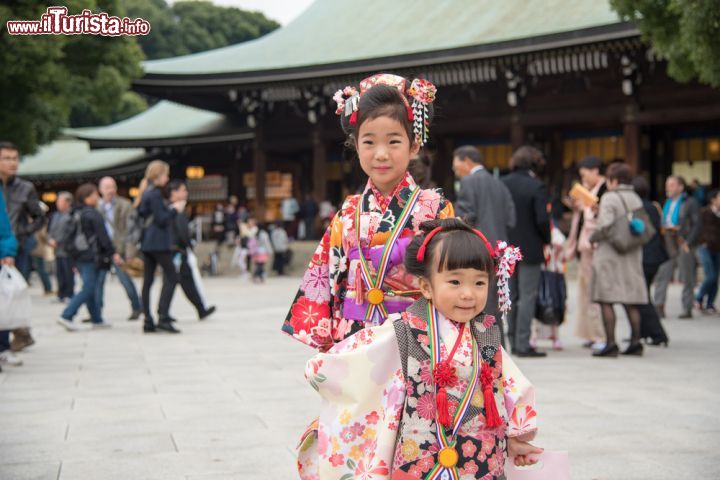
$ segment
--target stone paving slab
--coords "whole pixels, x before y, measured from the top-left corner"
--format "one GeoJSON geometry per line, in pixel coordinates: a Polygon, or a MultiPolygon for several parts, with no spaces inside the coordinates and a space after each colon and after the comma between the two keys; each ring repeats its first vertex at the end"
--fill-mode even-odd
{"type": "MultiPolygon", "coordinates": [[[[130,309],[117,281],[107,285],[106,316],[115,326],[110,330],[67,333],[54,323],[61,308],[34,290],[34,333],[38,343],[23,355],[25,365],[18,368],[6,367],[0,375],[0,480],[207,480],[296,478],[294,452],[300,433],[317,412],[317,397],[303,379],[304,364],[313,352],[278,331],[298,283],[298,278],[270,279],[266,285],[253,285],[235,277],[206,279],[206,288],[220,311],[208,321],[198,322],[181,292],[177,292],[172,309],[183,335],[142,335],[140,323],[125,321],[130,309]]],[[[567,349],[543,359],[517,359],[519,366],[536,386],[541,429],[536,443],[550,450],[570,450],[574,480],[690,479],[718,478],[720,418],[715,411],[720,385],[715,367],[720,359],[720,318],[697,318],[689,322],[670,318],[664,322],[672,340],[669,348],[647,348],[644,358],[594,359],[572,336],[572,320],[560,330],[567,349]]],[[[627,322],[619,315],[618,338],[627,336],[627,322]]],[[[669,298],[679,299],[678,286],[673,286],[669,298]]],[[[668,305],[669,312],[678,313],[678,304],[668,305]]]]}

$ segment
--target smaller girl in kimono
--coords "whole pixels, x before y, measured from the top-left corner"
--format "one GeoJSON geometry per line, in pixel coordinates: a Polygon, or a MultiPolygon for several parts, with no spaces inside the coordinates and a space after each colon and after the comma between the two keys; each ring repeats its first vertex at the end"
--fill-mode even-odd
{"type": "Polygon", "coordinates": [[[383,325],[365,329],[308,361],[305,376],[322,397],[322,407],[316,430],[308,430],[301,442],[298,466],[301,479],[394,479],[493,480],[503,477],[506,457],[511,456],[517,466],[536,463],[530,456],[544,451],[528,443],[537,430],[533,388],[501,346],[499,328],[493,317],[484,313],[489,284],[497,274],[501,313],[509,310],[507,283],[517,261],[521,259],[520,251],[501,242],[494,249],[483,235],[457,218],[423,223],[423,233],[413,239],[406,252],[405,265],[407,271],[418,276],[422,297],[401,314],[391,315],[383,325]]]}
{"type": "Polygon", "coordinates": [[[347,135],[347,145],[356,150],[360,165],[369,178],[362,194],[348,196],[332,221],[313,256],[282,328],[285,333],[321,351],[326,351],[333,345],[365,327],[382,324],[390,314],[402,312],[420,296],[416,278],[406,273],[403,263],[405,249],[424,221],[455,216],[452,206],[437,189],[421,189],[407,171],[410,162],[427,140],[436,90],[430,82],[418,78],[409,83],[405,78],[390,74],[376,74],[361,81],[358,88],[346,87],[334,95],[343,130],[347,135]]]}

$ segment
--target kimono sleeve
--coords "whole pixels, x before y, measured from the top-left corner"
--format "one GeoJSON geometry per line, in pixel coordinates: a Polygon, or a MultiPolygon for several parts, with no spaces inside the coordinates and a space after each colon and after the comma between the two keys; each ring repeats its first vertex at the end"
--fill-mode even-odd
{"type": "Polygon", "coordinates": [[[332,332],[332,321],[336,304],[335,290],[337,283],[337,277],[344,263],[344,256],[341,243],[343,226],[341,218],[338,213],[328,227],[313,255],[308,267],[304,275],[299,289],[284,322],[282,330],[294,338],[316,349],[326,350],[333,345],[332,332]]]}
{"type": "Polygon", "coordinates": [[[321,407],[319,419],[306,433],[301,443],[298,461],[301,479],[352,479],[359,478],[390,479],[394,451],[405,398],[405,387],[399,351],[392,321],[388,321],[381,326],[364,329],[336,345],[327,353],[317,355],[307,363],[305,375],[308,381],[318,392],[321,398],[321,407]]]}
{"type": "Polygon", "coordinates": [[[504,381],[504,395],[506,410],[508,414],[508,437],[517,437],[523,441],[530,441],[535,435],[537,428],[537,415],[535,409],[535,402],[534,387],[521,372],[507,352],[502,348],[502,365],[504,381]]]}

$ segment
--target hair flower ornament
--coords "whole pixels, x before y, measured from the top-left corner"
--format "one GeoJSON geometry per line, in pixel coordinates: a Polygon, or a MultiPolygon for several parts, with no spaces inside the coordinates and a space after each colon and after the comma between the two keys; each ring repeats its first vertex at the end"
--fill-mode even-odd
{"type": "Polygon", "coordinates": [[[346,107],[346,100],[358,94],[357,89],[351,86],[347,86],[342,89],[336,91],[332,98],[336,103],[337,106],[336,111],[336,115],[341,115],[346,107]]]}
{"type": "Polygon", "coordinates": [[[523,258],[519,248],[508,244],[503,241],[498,241],[494,254],[497,262],[496,271],[498,290],[498,299],[499,309],[502,315],[504,320],[512,304],[510,295],[509,280],[513,274],[517,264],[523,258]]]}
{"type": "Polygon", "coordinates": [[[408,95],[413,98],[412,108],[413,116],[413,130],[418,142],[422,146],[426,143],[429,137],[429,122],[428,105],[434,102],[436,96],[437,90],[434,84],[424,79],[414,79],[407,91],[408,95]]]}

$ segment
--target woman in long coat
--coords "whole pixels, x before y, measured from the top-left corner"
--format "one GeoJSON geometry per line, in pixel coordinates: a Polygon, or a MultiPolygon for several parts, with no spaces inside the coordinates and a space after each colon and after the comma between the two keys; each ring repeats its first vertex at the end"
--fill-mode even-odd
{"type": "Polygon", "coordinates": [[[616,218],[643,207],[642,200],[634,191],[632,185],[632,172],[627,165],[618,163],[610,166],[607,172],[608,192],[601,199],[597,221],[597,228],[590,240],[598,245],[593,258],[593,279],[591,291],[593,301],[600,304],[606,336],[606,347],[600,351],[593,353],[594,356],[607,356],[616,357],[619,352],[615,339],[615,326],[616,320],[613,305],[617,303],[623,304],[631,325],[632,333],[630,346],[622,353],[628,355],[642,355],[643,349],[640,339],[640,330],[641,320],[639,306],[648,303],[648,296],[642,266],[642,245],[620,254],[609,242],[609,232],[616,218]]]}

